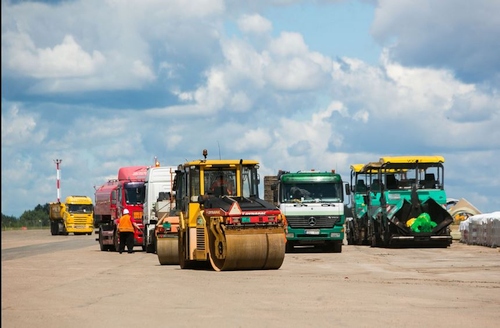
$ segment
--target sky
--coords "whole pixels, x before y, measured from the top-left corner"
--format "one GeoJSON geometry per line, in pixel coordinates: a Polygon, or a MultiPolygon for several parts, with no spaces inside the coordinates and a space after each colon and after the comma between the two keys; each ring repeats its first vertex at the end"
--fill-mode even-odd
{"type": "Polygon", "coordinates": [[[259,160],[261,179],[280,170],[335,170],[349,182],[351,164],[375,161],[384,156],[413,155],[442,155],[445,159],[445,189],[449,198],[465,198],[484,213],[500,210],[500,175],[497,170],[500,159],[500,1],[490,0],[309,0],[249,0],[98,0],[26,1],[2,0],[1,107],[1,164],[2,176],[1,213],[18,217],[39,204],[58,201],[56,159],[61,159],[59,196],[87,195],[93,198],[95,188],[116,177],[119,166],[154,165],[155,156],[164,165],[172,166],[202,158],[202,149],[208,149],[208,158],[250,159],[259,160]]]}

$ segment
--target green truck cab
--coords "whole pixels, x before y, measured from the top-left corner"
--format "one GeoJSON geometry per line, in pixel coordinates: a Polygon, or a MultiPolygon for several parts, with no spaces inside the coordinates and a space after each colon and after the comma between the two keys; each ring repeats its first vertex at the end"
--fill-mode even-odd
{"type": "Polygon", "coordinates": [[[345,224],[343,182],[341,176],[333,170],[329,172],[311,171],[301,171],[295,172],[281,171],[275,176],[266,176],[264,180],[265,188],[265,200],[274,203],[286,217],[287,223],[287,230],[286,234],[287,242],[286,248],[287,252],[293,252],[296,246],[310,246],[319,247],[328,252],[341,253],[344,237],[344,222],[345,224]]]}

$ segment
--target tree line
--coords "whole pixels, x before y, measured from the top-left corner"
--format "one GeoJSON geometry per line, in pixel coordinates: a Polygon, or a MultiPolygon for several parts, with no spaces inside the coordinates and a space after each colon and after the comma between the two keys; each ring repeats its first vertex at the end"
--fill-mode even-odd
{"type": "Polygon", "coordinates": [[[16,229],[24,227],[31,228],[37,228],[47,227],[50,225],[49,214],[49,202],[44,205],[39,204],[32,210],[28,210],[24,211],[19,218],[14,216],[10,216],[2,214],[1,222],[2,230],[16,229]]]}

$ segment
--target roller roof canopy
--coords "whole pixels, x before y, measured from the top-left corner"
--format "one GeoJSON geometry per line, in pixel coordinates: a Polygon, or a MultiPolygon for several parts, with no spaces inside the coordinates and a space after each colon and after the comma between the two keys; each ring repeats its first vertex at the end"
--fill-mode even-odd
{"type": "Polygon", "coordinates": [[[404,172],[417,166],[422,167],[432,167],[441,166],[445,159],[441,156],[391,156],[387,157],[382,157],[376,162],[370,162],[358,168],[360,164],[355,164],[350,167],[357,173],[376,174],[380,171],[383,173],[393,173],[404,172]]]}
{"type": "Polygon", "coordinates": [[[361,170],[360,170],[355,173],[372,174],[376,174],[380,171],[383,173],[400,173],[408,171],[408,169],[398,168],[388,168],[382,169],[380,164],[374,165],[370,164],[366,164],[368,165],[363,166],[361,170]]]}
{"type": "Polygon", "coordinates": [[[241,163],[243,165],[255,165],[259,164],[259,162],[254,160],[246,160],[240,159],[242,160],[198,160],[185,163],[181,165],[185,167],[194,165],[194,166],[215,167],[213,168],[220,167],[226,167],[231,166],[235,167],[241,163]]]}
{"type": "Polygon", "coordinates": [[[355,172],[360,172],[364,166],[364,164],[352,164],[350,167],[351,170],[355,172]]]}
{"type": "Polygon", "coordinates": [[[443,167],[444,157],[440,156],[398,156],[394,157],[381,157],[379,161],[380,169],[384,170],[385,174],[389,172],[388,170],[393,170],[414,169],[418,168],[423,169],[430,167],[443,167]]]}
{"type": "Polygon", "coordinates": [[[444,157],[440,156],[394,156],[392,157],[381,157],[379,161],[382,164],[387,164],[391,163],[396,164],[417,163],[432,164],[440,163],[444,163],[444,157]]]}
{"type": "Polygon", "coordinates": [[[362,173],[375,174],[379,171],[381,167],[381,163],[379,162],[369,162],[362,167],[359,172],[362,173]]]}

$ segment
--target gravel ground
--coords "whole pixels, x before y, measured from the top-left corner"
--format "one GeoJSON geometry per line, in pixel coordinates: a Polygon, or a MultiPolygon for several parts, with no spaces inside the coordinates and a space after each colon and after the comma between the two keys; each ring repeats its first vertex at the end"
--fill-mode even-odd
{"type": "Polygon", "coordinates": [[[447,249],[389,249],[344,245],[342,253],[318,253],[308,249],[286,255],[283,265],[279,270],[216,272],[209,270],[182,270],[177,266],[160,266],[156,254],[148,254],[139,250],[133,254],[100,251],[94,236],[51,236],[48,230],[2,231],[2,327],[145,327],[376,327],[500,327],[500,249],[461,244],[457,240],[447,249]]]}

